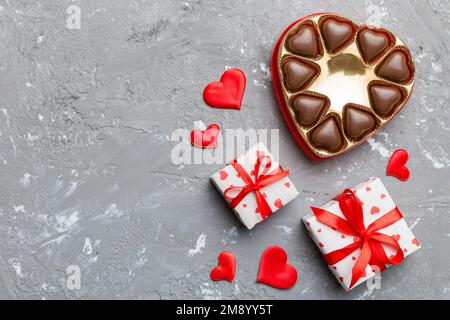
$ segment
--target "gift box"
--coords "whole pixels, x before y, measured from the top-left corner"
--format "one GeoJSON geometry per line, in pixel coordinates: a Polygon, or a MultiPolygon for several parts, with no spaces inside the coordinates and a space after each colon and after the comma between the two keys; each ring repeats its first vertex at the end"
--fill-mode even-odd
{"type": "Polygon", "coordinates": [[[290,179],[288,170],[284,170],[274,159],[263,143],[259,143],[252,147],[243,155],[234,160],[227,166],[210,177],[212,182],[222,194],[239,219],[248,229],[252,229],[255,225],[265,220],[274,213],[298,196],[298,192],[290,179]]]}
{"type": "Polygon", "coordinates": [[[408,226],[401,213],[387,191],[380,179],[376,178],[371,178],[351,189],[348,189],[320,208],[311,208],[313,212],[302,219],[313,240],[321,252],[330,269],[344,288],[349,290],[369,279],[393,264],[400,264],[404,258],[420,248],[420,244],[408,226]]]}

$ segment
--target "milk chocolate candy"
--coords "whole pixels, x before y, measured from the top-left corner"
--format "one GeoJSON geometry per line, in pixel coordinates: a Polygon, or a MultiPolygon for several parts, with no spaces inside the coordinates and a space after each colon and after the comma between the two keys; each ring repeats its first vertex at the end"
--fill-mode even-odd
{"type": "Polygon", "coordinates": [[[407,47],[400,39],[387,29],[356,24],[349,19],[333,14],[315,14],[301,19],[290,25],[281,35],[274,49],[271,68],[275,91],[280,109],[290,129],[299,145],[314,159],[325,159],[337,156],[361,144],[390,121],[403,108],[411,94],[415,79],[415,68],[410,52],[407,47]]]}

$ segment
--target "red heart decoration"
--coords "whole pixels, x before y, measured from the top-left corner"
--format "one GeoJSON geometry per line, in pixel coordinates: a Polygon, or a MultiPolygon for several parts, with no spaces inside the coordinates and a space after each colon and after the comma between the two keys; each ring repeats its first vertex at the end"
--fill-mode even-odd
{"type": "Polygon", "coordinates": [[[233,253],[226,251],[224,251],[219,254],[218,259],[218,266],[212,269],[210,275],[211,280],[216,281],[220,281],[224,280],[232,282],[235,276],[236,268],[236,259],[233,253]]]}
{"type": "Polygon", "coordinates": [[[274,203],[274,206],[278,208],[284,207],[283,206],[283,204],[281,199],[276,199],[274,203]]]}
{"type": "Polygon", "coordinates": [[[209,106],[219,108],[230,108],[239,110],[241,106],[246,84],[246,78],[244,72],[238,69],[230,69],[223,73],[219,82],[212,82],[207,85],[204,90],[203,95],[204,100],[209,106]]]}
{"type": "Polygon", "coordinates": [[[398,234],[394,235],[391,235],[392,238],[398,242],[400,240],[401,236],[398,234]]]}
{"type": "Polygon", "coordinates": [[[393,176],[403,181],[407,181],[409,179],[410,175],[409,169],[406,166],[407,160],[408,162],[409,155],[407,151],[403,149],[398,149],[394,151],[394,152],[388,162],[386,174],[389,176],[393,176]]]}
{"type": "Polygon", "coordinates": [[[419,241],[415,238],[412,240],[412,244],[413,244],[419,247],[420,245],[419,241]]]}
{"type": "Polygon", "coordinates": [[[265,250],[261,257],[259,271],[257,278],[257,282],[263,283],[276,288],[283,289],[288,289],[294,286],[297,281],[297,270],[291,265],[287,263],[287,254],[280,246],[271,246],[265,250]]]}
{"type": "Polygon", "coordinates": [[[370,211],[370,212],[372,215],[377,214],[381,211],[380,210],[377,206],[373,206],[370,211]]]}
{"type": "Polygon", "coordinates": [[[212,124],[208,126],[206,130],[202,130],[196,129],[190,132],[190,140],[191,144],[197,147],[206,148],[216,148],[217,144],[218,136],[220,132],[220,127],[216,124],[212,124]]]}
{"type": "Polygon", "coordinates": [[[220,178],[221,180],[225,180],[228,176],[228,173],[226,171],[222,170],[218,173],[220,174],[220,178]]]}

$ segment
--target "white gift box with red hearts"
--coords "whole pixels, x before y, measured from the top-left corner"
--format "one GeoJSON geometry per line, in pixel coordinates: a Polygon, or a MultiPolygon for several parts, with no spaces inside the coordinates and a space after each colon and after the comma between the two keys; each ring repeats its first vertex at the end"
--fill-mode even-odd
{"type": "MultiPolygon", "coordinates": [[[[397,207],[379,178],[371,178],[351,189],[363,204],[363,212],[364,224],[366,228],[373,222],[379,219],[397,207]]],[[[343,248],[353,243],[355,240],[353,236],[346,235],[318,221],[313,212],[302,219],[310,235],[323,255],[343,248]]],[[[352,288],[350,288],[352,276],[352,270],[361,251],[362,250],[358,248],[344,259],[333,265],[329,265],[330,269],[345,290],[349,290],[373,277],[378,273],[377,266],[366,265],[365,273],[355,284],[352,288]]],[[[396,240],[403,251],[405,257],[420,249],[420,244],[403,218],[383,229],[381,229],[377,232],[393,237],[396,240]]],[[[340,208],[338,201],[333,200],[319,208],[325,210],[346,220],[346,219],[340,208]]],[[[395,255],[396,250],[383,244],[382,246],[387,256],[395,255]]]]}
{"type": "MultiPolygon", "coordinates": [[[[260,189],[260,191],[270,208],[272,214],[284,206],[298,196],[298,192],[288,175],[282,178],[260,189]]],[[[280,169],[283,170],[279,164],[274,159],[263,143],[259,143],[252,147],[244,154],[236,159],[236,160],[248,174],[254,182],[255,180],[255,164],[257,163],[259,156],[268,156],[272,162],[270,167],[267,171],[268,175],[280,169]]],[[[255,194],[255,192],[250,192],[245,197],[233,210],[242,223],[250,230],[257,224],[265,220],[259,211],[255,194]]],[[[231,187],[236,187],[245,186],[246,183],[241,176],[231,164],[212,175],[210,179],[220,192],[225,196],[225,191],[231,187]]]]}

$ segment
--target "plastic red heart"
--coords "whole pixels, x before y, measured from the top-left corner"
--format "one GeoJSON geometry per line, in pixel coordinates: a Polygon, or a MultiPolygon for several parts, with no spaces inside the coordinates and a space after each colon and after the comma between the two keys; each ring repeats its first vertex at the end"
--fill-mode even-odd
{"type": "Polygon", "coordinates": [[[388,162],[386,174],[389,176],[393,176],[403,181],[407,181],[409,179],[410,175],[409,169],[406,166],[407,160],[408,162],[409,155],[407,151],[403,149],[397,149],[392,155],[388,162]]]}
{"type": "Polygon", "coordinates": [[[291,265],[287,263],[287,254],[280,246],[271,246],[265,250],[261,257],[259,271],[257,278],[257,282],[263,283],[276,288],[283,289],[287,289],[293,287],[297,281],[297,270],[291,265]]]}
{"type": "Polygon", "coordinates": [[[203,95],[204,100],[209,106],[219,108],[241,109],[241,106],[246,84],[246,78],[244,72],[238,69],[230,69],[223,73],[219,82],[212,82],[207,85],[204,90],[203,95]]]}
{"type": "Polygon", "coordinates": [[[202,130],[196,129],[192,131],[191,130],[190,138],[191,144],[197,147],[206,148],[216,148],[217,144],[218,136],[220,132],[220,127],[216,124],[212,124],[208,126],[206,130],[202,130]]]}
{"type": "Polygon", "coordinates": [[[226,251],[222,251],[218,257],[218,266],[212,269],[210,275],[211,280],[216,281],[220,281],[224,280],[232,282],[235,276],[236,266],[236,259],[233,253],[226,251]]]}

